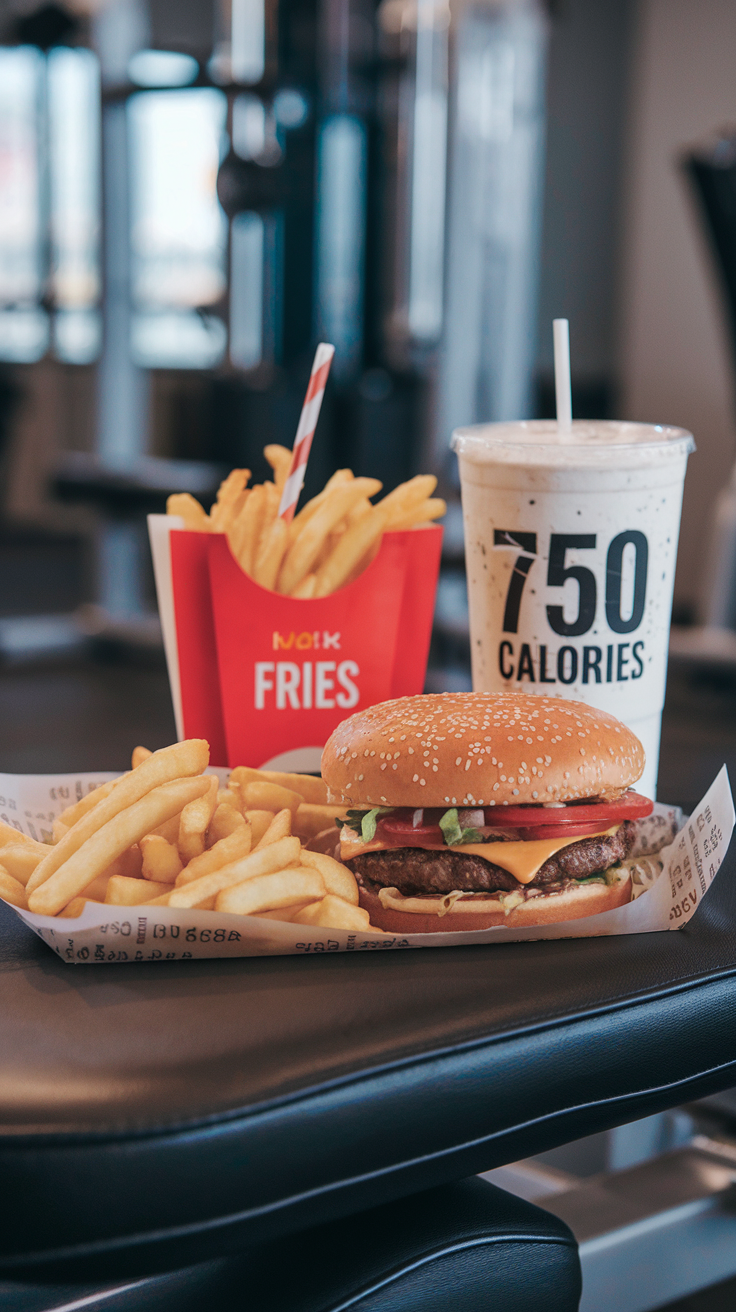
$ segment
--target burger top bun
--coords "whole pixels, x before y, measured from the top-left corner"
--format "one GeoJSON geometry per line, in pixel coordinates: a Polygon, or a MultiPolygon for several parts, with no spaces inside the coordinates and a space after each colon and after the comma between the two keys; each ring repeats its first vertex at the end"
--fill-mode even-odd
{"type": "Polygon", "coordinates": [[[645,762],[644,748],[632,732],[609,714],[577,701],[510,692],[426,694],[379,703],[344,720],[330,736],[322,755],[322,774],[335,800],[364,806],[429,807],[537,804],[593,797],[612,801],[641,777],[645,762]]]}

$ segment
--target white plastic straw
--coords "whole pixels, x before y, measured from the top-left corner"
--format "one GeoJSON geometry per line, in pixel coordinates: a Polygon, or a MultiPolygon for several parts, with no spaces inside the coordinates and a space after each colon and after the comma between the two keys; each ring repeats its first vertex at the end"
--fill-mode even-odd
{"type": "Polygon", "coordinates": [[[569,434],[572,423],[572,410],[569,335],[569,320],[563,318],[553,320],[554,365],[555,375],[556,409],[558,430],[569,434]]]}

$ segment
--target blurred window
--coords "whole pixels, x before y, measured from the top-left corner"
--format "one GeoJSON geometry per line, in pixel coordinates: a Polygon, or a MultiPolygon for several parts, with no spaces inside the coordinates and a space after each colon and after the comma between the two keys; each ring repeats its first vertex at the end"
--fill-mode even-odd
{"type": "Polygon", "coordinates": [[[260,81],[265,71],[265,9],[264,0],[231,0],[231,68],[233,80],[245,84],[254,84],[260,81]]]}
{"type": "Polygon", "coordinates": [[[154,50],[140,50],[129,60],[128,73],[131,81],[140,86],[149,87],[175,87],[186,86],[197,78],[199,70],[197,59],[184,53],[154,50]]]}
{"type": "Polygon", "coordinates": [[[0,359],[27,362],[38,360],[46,350],[48,338],[48,319],[39,306],[43,291],[43,256],[39,133],[42,55],[35,48],[0,49],[0,359]]]}
{"type": "Polygon", "coordinates": [[[236,97],[233,103],[232,120],[232,143],[235,153],[245,160],[256,159],[263,154],[266,141],[266,110],[264,104],[257,96],[245,93],[236,97]]]}
{"type": "MultiPolygon", "coordinates": [[[[101,111],[99,61],[89,49],[59,47],[46,54],[31,46],[0,49],[0,361],[33,363],[49,352],[67,364],[87,364],[98,358],[101,348],[101,111]]],[[[128,100],[130,203],[130,258],[132,307],[131,354],[140,367],[213,368],[225,357],[228,330],[217,308],[226,293],[227,221],[216,196],[217,173],[226,137],[227,100],[219,89],[194,88],[134,92],[128,100]]],[[[255,301],[265,278],[258,251],[269,243],[252,226],[238,235],[236,261],[252,286],[234,309],[235,357],[251,363],[261,359],[261,343],[268,334],[255,301]]],[[[140,84],[149,79],[160,86],[197,77],[197,61],[167,52],[141,51],[132,60],[130,73],[140,84]]],[[[255,137],[263,138],[264,109],[249,96],[241,132],[252,150],[255,137]]]]}
{"type": "Polygon", "coordinates": [[[100,172],[99,66],[96,57],[86,49],[57,49],[48,55],[48,133],[51,209],[51,297],[56,310],[53,337],[56,356],[70,363],[87,363],[97,357],[100,348],[101,328],[98,307],[100,292],[99,252],[100,172]]]}
{"type": "Polygon", "coordinates": [[[205,88],[137,93],[128,101],[131,165],[131,243],[133,307],[132,352],[137,363],[144,367],[208,368],[217,364],[224,354],[227,334],[221,319],[206,311],[224,296],[226,284],[227,223],[216,196],[216,179],[226,122],[226,97],[221,91],[205,88]]]}
{"type": "Polygon", "coordinates": [[[53,326],[53,352],[65,362],[86,363],[98,355],[100,339],[98,306],[99,290],[99,75],[96,57],[87,50],[55,49],[46,57],[34,47],[0,49],[0,359],[21,362],[35,362],[47,352],[53,326]]]}
{"type": "Polygon", "coordinates": [[[230,344],[230,357],[234,366],[247,370],[257,367],[262,362],[264,349],[263,299],[265,226],[263,218],[255,213],[246,212],[236,216],[232,223],[231,236],[230,344]]]}

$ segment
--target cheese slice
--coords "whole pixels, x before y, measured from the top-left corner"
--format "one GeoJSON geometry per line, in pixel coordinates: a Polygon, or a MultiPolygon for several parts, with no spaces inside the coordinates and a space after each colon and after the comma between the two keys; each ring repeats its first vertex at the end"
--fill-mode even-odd
{"type": "MultiPolygon", "coordinates": [[[[620,826],[615,825],[596,833],[565,838],[471,844],[458,844],[448,848],[426,850],[439,850],[479,856],[508,871],[522,884],[530,883],[547,860],[564,848],[585,839],[614,835],[620,826]]],[[[369,843],[341,838],[341,859],[346,860],[366,852],[389,849],[379,839],[369,843]]]]}

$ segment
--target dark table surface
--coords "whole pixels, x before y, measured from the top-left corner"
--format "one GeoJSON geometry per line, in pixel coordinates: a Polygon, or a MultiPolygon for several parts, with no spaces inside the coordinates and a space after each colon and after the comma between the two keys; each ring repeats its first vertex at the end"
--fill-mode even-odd
{"type": "MultiPolygon", "coordinates": [[[[159,1226],[173,1239],[204,1226],[249,1226],[248,1234],[292,1227],[483,1169],[732,1084],[736,1070],[736,856],[732,854],[693,923],[680,933],[367,955],[69,967],[32,936],[8,908],[0,907],[2,1172],[11,1194],[46,1208],[47,1228],[34,1237],[36,1251],[95,1237],[103,1247],[116,1233],[159,1226]],[[48,1170],[69,1181],[49,1211],[48,1170]],[[100,1179],[115,1179],[116,1197],[95,1187],[100,1179]]],[[[126,768],[133,745],[161,746],[175,736],[163,666],[89,663],[0,670],[0,769],[19,772],[126,768]]],[[[736,694],[731,686],[692,682],[674,670],[665,718],[660,796],[689,808],[702,795],[724,760],[736,767],[736,694]]],[[[18,1208],[0,1251],[27,1252],[27,1224],[18,1208]]]]}

